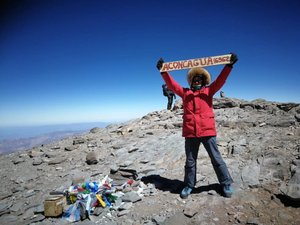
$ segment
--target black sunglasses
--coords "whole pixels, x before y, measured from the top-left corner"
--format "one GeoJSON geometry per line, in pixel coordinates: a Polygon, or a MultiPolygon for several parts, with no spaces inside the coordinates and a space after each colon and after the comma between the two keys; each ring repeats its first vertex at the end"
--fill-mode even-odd
{"type": "Polygon", "coordinates": [[[201,75],[197,75],[193,77],[192,82],[198,82],[204,80],[204,77],[201,75]]]}

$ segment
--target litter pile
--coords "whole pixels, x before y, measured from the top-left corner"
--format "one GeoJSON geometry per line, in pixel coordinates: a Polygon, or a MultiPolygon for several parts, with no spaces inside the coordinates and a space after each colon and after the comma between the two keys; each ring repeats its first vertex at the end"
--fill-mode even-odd
{"type": "Polygon", "coordinates": [[[45,200],[44,205],[44,215],[47,217],[56,217],[63,216],[61,218],[70,222],[74,222],[87,219],[91,219],[91,216],[98,216],[106,210],[105,212],[108,213],[112,211],[118,212],[116,216],[121,216],[127,214],[133,203],[141,200],[144,195],[144,191],[148,189],[149,194],[149,188],[141,181],[137,181],[128,178],[126,181],[121,184],[112,180],[107,174],[104,178],[97,181],[84,182],[73,185],[61,192],[53,191],[55,192],[50,192],[51,197],[45,200]]]}

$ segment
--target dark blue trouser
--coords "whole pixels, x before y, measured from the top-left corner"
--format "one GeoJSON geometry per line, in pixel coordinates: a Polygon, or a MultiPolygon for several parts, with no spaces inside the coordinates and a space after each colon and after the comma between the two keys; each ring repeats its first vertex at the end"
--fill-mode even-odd
{"type": "Polygon", "coordinates": [[[210,158],[215,172],[217,176],[218,180],[221,185],[234,183],[231,177],[227,167],[218,149],[216,142],[216,136],[207,136],[209,137],[193,138],[185,138],[185,151],[186,155],[185,172],[184,182],[186,186],[193,188],[196,184],[197,162],[198,153],[201,142],[203,144],[210,158]]]}
{"type": "Polygon", "coordinates": [[[173,95],[168,95],[170,96],[166,96],[168,97],[168,101],[167,108],[169,110],[171,110],[173,102],[173,95]]]}

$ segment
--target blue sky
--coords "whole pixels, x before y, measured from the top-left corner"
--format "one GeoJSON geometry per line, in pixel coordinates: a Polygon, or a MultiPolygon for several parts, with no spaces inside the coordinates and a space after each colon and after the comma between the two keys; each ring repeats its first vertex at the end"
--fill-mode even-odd
{"type": "MultiPolygon", "coordinates": [[[[161,85],[163,81],[155,66],[157,61],[161,56],[166,61],[172,61],[218,55],[234,52],[240,57],[223,89],[227,97],[239,98],[247,100],[262,98],[270,101],[289,102],[300,102],[300,71],[299,67],[300,33],[300,2],[290,0],[208,1],[174,0],[170,1],[154,0],[150,1],[52,0],[6,0],[1,2],[0,24],[0,126],[25,125],[34,125],[83,122],[107,122],[124,121],[142,116],[150,112],[166,108],[167,100],[162,94],[161,85]]],[[[181,85],[187,87],[186,76],[187,70],[170,72],[181,85]]],[[[207,67],[214,80],[223,66],[207,67]]]]}

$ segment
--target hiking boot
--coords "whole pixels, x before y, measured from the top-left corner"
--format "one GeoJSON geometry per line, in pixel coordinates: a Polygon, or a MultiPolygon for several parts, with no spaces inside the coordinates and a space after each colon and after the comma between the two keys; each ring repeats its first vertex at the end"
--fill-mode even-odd
{"type": "Polygon", "coordinates": [[[225,197],[230,198],[231,198],[231,197],[233,193],[233,189],[231,185],[230,184],[226,184],[224,185],[223,186],[223,192],[225,197]]]}
{"type": "Polygon", "coordinates": [[[180,197],[184,199],[188,197],[192,191],[192,188],[191,188],[187,186],[181,191],[180,196],[180,197]]]}

